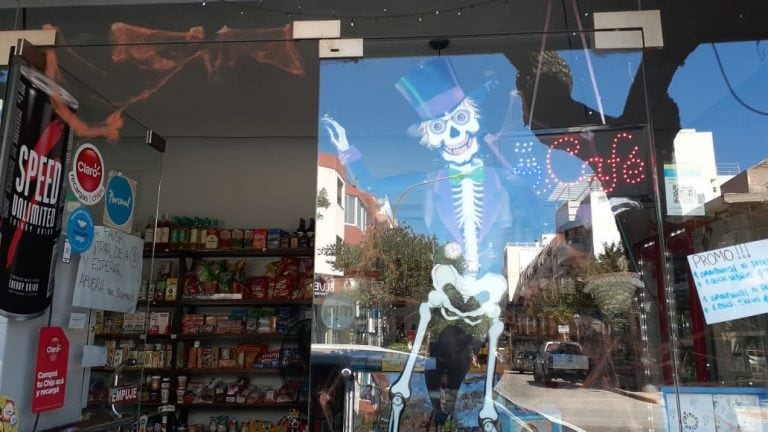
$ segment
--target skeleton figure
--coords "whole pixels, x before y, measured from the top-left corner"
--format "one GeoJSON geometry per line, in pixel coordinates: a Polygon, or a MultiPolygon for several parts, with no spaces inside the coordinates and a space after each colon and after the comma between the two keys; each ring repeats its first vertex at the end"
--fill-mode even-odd
{"type": "MultiPolygon", "coordinates": [[[[513,224],[513,208],[505,182],[508,176],[502,171],[488,164],[481,155],[481,120],[477,98],[466,95],[459,85],[451,64],[444,56],[424,63],[401,78],[395,86],[421,116],[421,121],[411,128],[411,132],[419,136],[421,144],[431,150],[439,152],[444,165],[435,175],[426,205],[426,223],[431,229],[439,225],[451,237],[445,251],[447,257],[456,258],[463,255],[466,266],[463,275],[451,265],[437,264],[432,269],[432,290],[419,308],[419,321],[411,353],[399,377],[390,388],[391,408],[389,432],[399,432],[401,417],[411,394],[411,380],[417,358],[428,331],[428,326],[438,312],[446,320],[465,327],[487,328],[488,353],[483,402],[477,419],[484,432],[497,431],[498,416],[492,400],[498,340],[504,328],[501,318],[502,303],[507,293],[507,282],[500,273],[503,263],[503,248],[513,224]]],[[[358,151],[347,142],[344,127],[326,115],[322,122],[340,153],[340,158],[344,163],[359,156],[358,151]]],[[[446,366],[456,379],[450,385],[455,395],[469,368],[469,360],[464,365],[446,366]]],[[[461,342],[453,341],[453,350],[461,349],[461,342]]],[[[448,359],[456,359],[458,355],[448,354],[448,359]]],[[[429,388],[431,395],[436,391],[429,388]]]]}

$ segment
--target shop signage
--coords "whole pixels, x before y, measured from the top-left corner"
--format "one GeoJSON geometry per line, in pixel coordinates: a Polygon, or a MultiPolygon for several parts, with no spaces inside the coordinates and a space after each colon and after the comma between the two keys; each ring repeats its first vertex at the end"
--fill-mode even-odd
{"type": "Polygon", "coordinates": [[[134,402],[139,400],[140,394],[138,385],[132,385],[130,386],[126,386],[110,389],[110,393],[109,398],[111,406],[112,405],[124,404],[134,402]]]}
{"type": "Polygon", "coordinates": [[[104,195],[105,191],[103,184],[104,174],[104,165],[102,157],[98,149],[93,144],[85,143],[80,146],[76,152],[72,164],[72,169],[69,175],[69,183],[75,195],[79,201],[86,205],[92,205],[100,201],[104,195]]]}
{"type": "Polygon", "coordinates": [[[61,327],[44,327],[40,329],[37,352],[37,357],[34,378],[31,409],[34,414],[59,408],[64,405],[67,369],[69,352],[69,345],[68,340],[61,327]]]}
{"type": "Polygon", "coordinates": [[[63,204],[61,192],[64,181],[64,168],[69,142],[69,126],[55,114],[51,106],[51,98],[61,99],[73,109],[77,107],[77,102],[63,90],[33,69],[21,66],[13,103],[6,113],[6,122],[13,118],[14,125],[3,138],[2,148],[9,149],[3,156],[7,161],[4,170],[0,211],[0,314],[17,319],[29,319],[41,315],[49,305],[53,290],[52,270],[57,239],[60,233],[63,204]]]}
{"type": "Polygon", "coordinates": [[[81,254],[74,289],[73,302],[74,306],[120,312],[131,312],[135,310],[142,277],[142,265],[143,239],[106,226],[96,226],[94,232],[94,238],[92,247],[81,254]]]}
{"type": "Polygon", "coordinates": [[[67,223],[67,237],[70,247],[72,253],[81,253],[87,250],[92,244],[94,236],[94,222],[92,217],[86,208],[81,207],[75,210],[70,216],[67,223]]]}
{"type": "Polygon", "coordinates": [[[768,312],[768,240],[760,240],[691,255],[687,257],[707,324],[712,324],[762,314],[768,312]]]}
{"type": "Polygon", "coordinates": [[[136,182],[133,180],[120,174],[111,172],[106,191],[104,219],[104,224],[121,230],[128,233],[132,232],[135,202],[136,182]]]}

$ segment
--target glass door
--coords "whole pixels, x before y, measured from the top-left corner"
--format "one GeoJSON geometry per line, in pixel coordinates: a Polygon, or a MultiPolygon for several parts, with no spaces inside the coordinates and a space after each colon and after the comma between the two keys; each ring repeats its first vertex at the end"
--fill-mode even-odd
{"type": "Polygon", "coordinates": [[[366,41],[364,59],[322,61],[320,85],[315,321],[312,351],[313,431],[387,430],[392,431],[453,430],[662,430],[664,423],[663,407],[646,399],[658,398],[661,385],[676,382],[676,358],[668,343],[670,337],[663,265],[656,274],[643,267],[642,247],[660,237],[658,179],[660,170],[655,162],[646,105],[641,50],[596,51],[591,33],[547,33],[538,35],[366,41]]]}

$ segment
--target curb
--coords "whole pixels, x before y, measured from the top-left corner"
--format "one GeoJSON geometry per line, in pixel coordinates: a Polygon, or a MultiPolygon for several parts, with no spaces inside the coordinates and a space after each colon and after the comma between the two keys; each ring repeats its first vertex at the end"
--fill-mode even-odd
{"type": "Polygon", "coordinates": [[[611,391],[618,394],[652,404],[661,405],[662,401],[660,393],[650,393],[632,392],[625,390],[617,388],[613,388],[611,391]]]}

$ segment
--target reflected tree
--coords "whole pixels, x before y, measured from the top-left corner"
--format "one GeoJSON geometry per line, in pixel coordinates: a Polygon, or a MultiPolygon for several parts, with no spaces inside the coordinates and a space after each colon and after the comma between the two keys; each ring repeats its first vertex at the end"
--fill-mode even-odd
{"type": "Polygon", "coordinates": [[[465,266],[463,258],[448,258],[435,236],[416,233],[407,223],[390,228],[369,228],[359,244],[338,243],[321,248],[321,254],[334,258],[328,261],[334,270],[343,272],[345,277],[354,279],[357,290],[352,295],[362,308],[377,308],[381,310],[384,330],[384,346],[393,345],[398,339],[392,313],[394,305],[420,304],[432,289],[431,271],[435,264],[450,264],[461,272],[465,266]]]}

